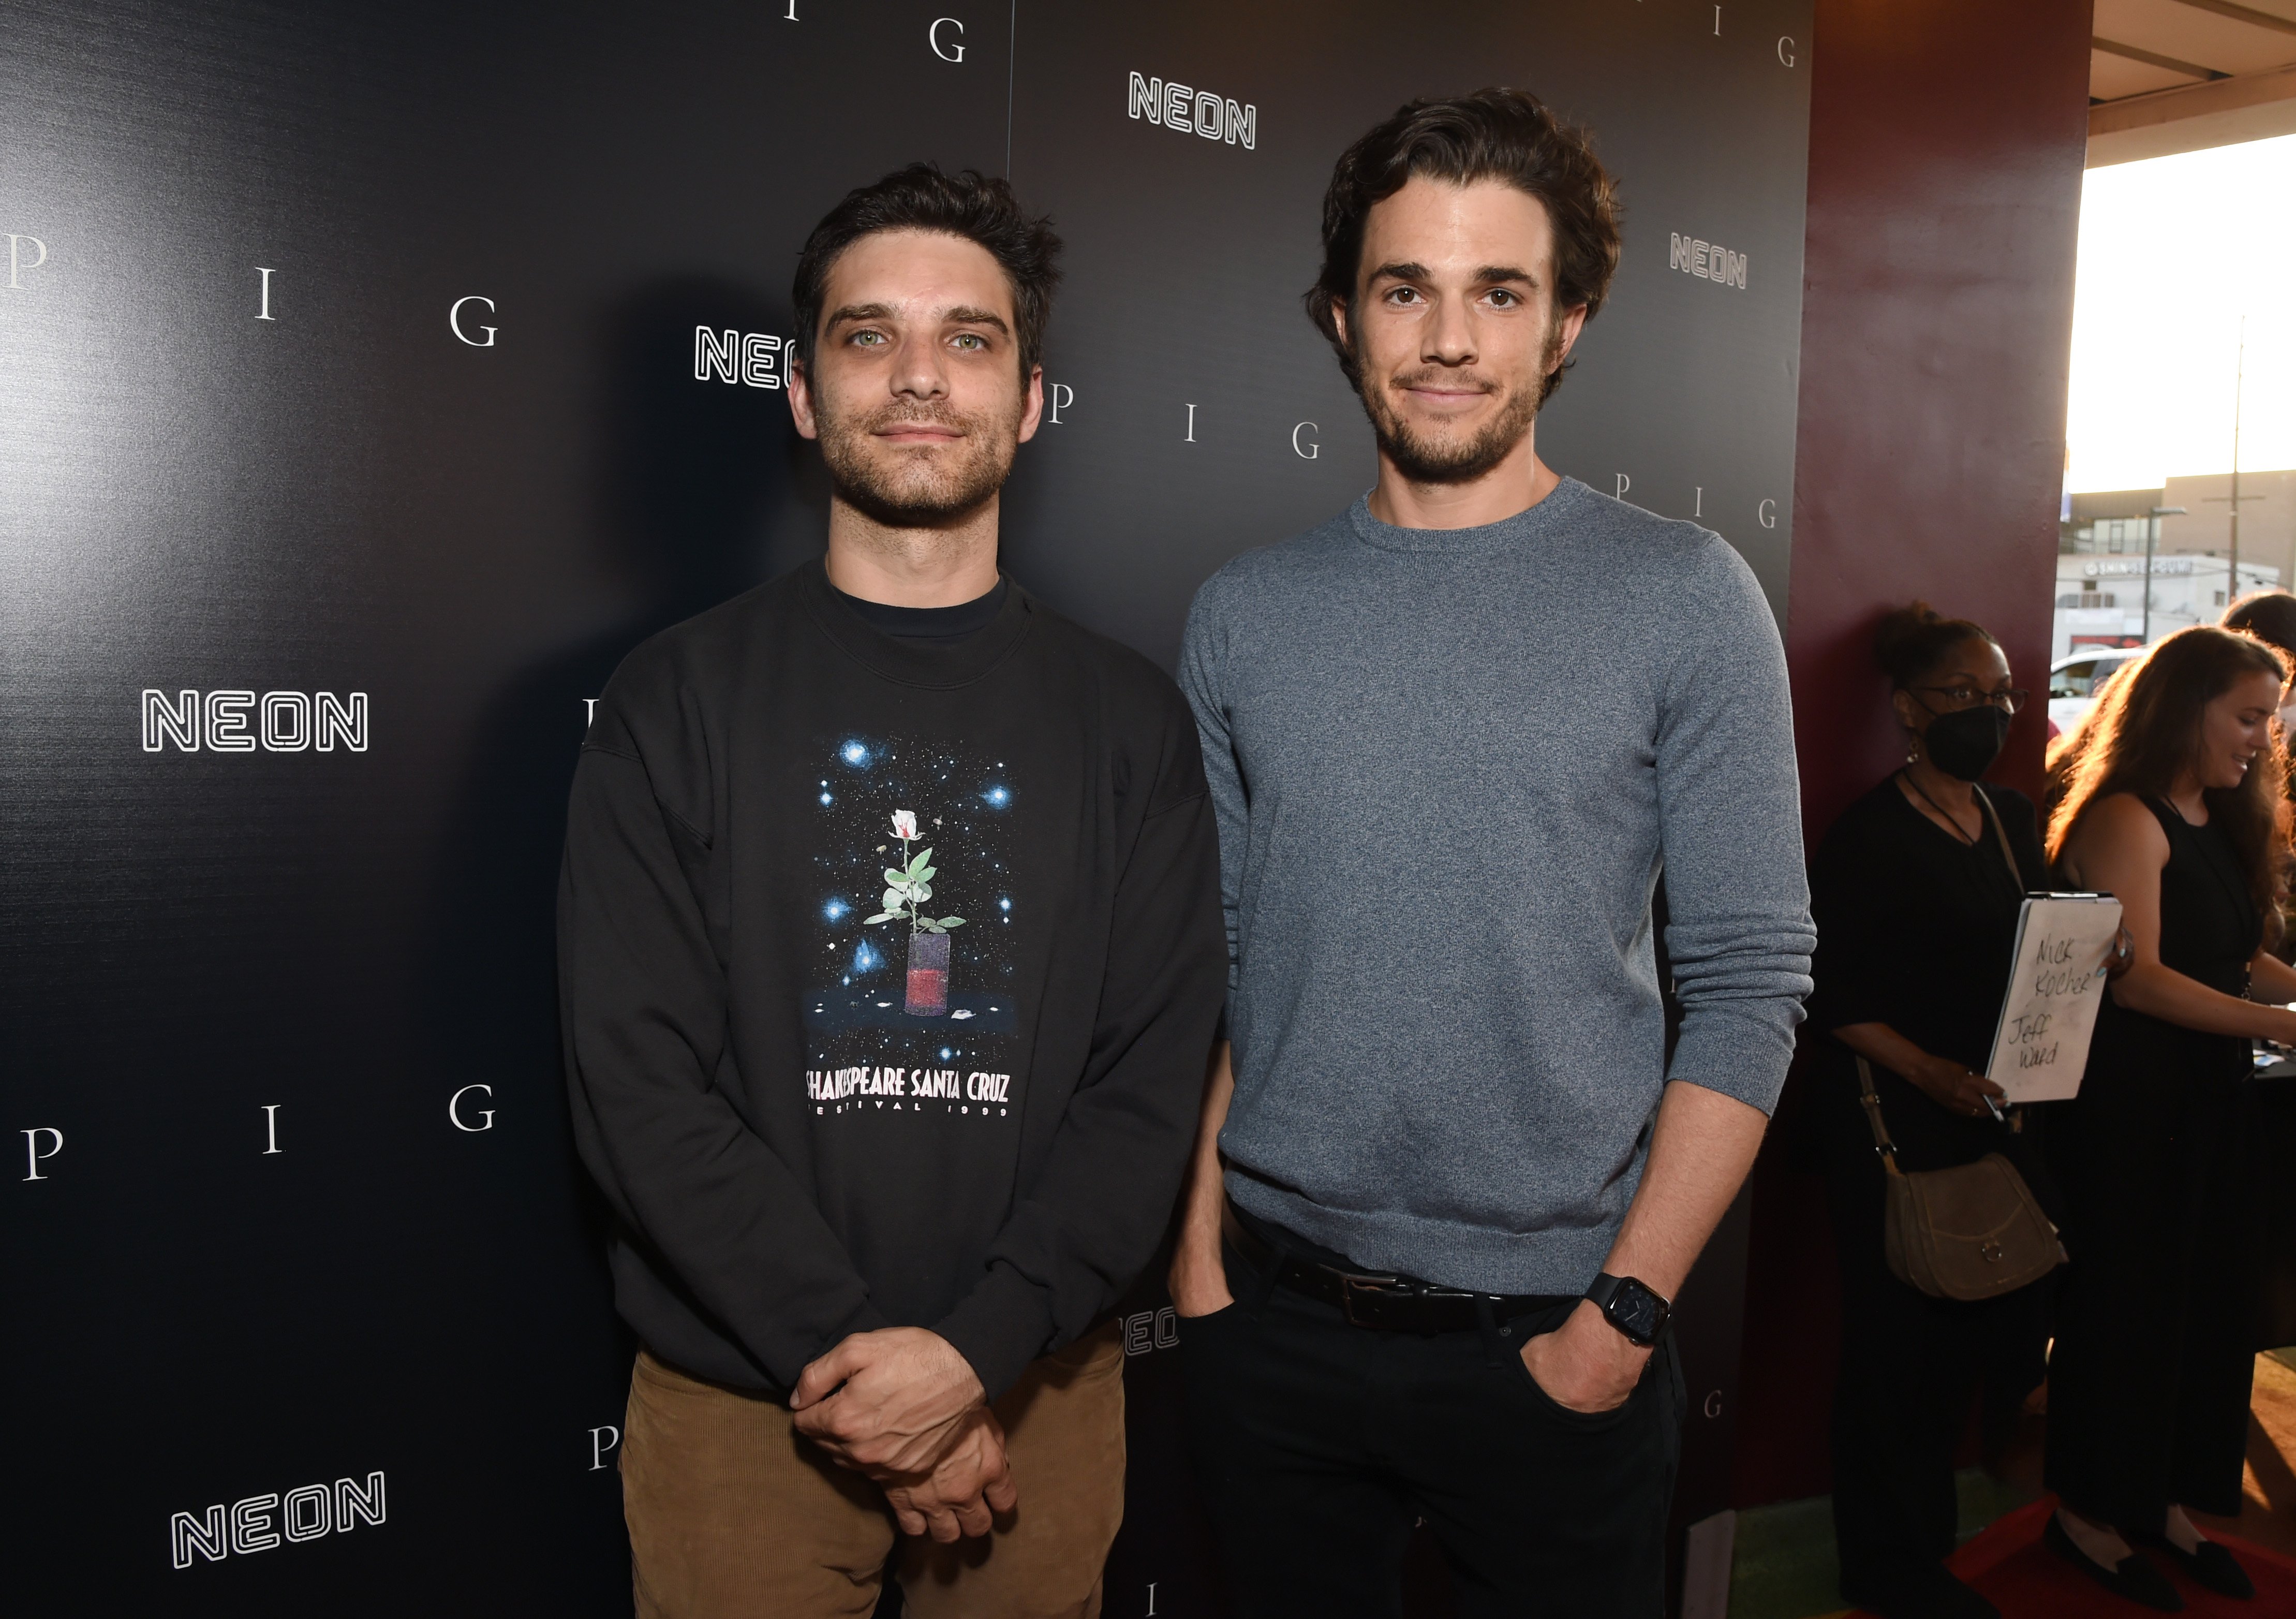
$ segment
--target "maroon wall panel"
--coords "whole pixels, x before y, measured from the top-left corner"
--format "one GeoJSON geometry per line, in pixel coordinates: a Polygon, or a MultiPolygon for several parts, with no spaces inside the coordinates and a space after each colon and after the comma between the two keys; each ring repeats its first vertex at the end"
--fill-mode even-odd
{"type": "MultiPolygon", "coordinates": [[[[1812,840],[1903,755],[1869,652],[1873,627],[1882,612],[1914,596],[1986,624],[2000,639],[2020,681],[2040,688],[2047,662],[2092,11],[2088,0],[1935,0],[1915,6],[1863,0],[1818,0],[1815,36],[1795,516],[1787,637],[1807,824],[1812,840]]],[[[1827,1490],[1825,1434],[1838,1310],[1829,1232],[1803,1130],[1799,1084],[1791,1084],[1756,1176],[1735,1497],[1744,1506],[1827,1490]]],[[[2046,722],[2038,703],[2016,723],[1998,777],[2030,792],[2040,777],[2046,722]]]]}

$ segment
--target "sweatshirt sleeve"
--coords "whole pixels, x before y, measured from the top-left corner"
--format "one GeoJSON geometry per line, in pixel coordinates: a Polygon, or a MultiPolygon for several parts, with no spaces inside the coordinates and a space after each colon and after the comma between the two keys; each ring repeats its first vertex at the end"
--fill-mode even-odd
{"type": "Polygon", "coordinates": [[[1025,1191],[990,1250],[986,1277],[935,1328],[971,1362],[993,1400],[1011,1385],[1031,1359],[1086,1332],[1132,1281],[1164,1234],[1193,1137],[1214,1025],[1224,991],[1218,904],[1218,839],[1192,726],[1175,703],[1145,813],[1118,875],[1104,974],[1086,1064],[1035,1184],[1025,1191]]]}
{"type": "MultiPolygon", "coordinates": [[[[1220,846],[1220,898],[1225,927],[1230,992],[1236,984],[1239,961],[1237,922],[1242,854],[1248,844],[1249,804],[1231,734],[1228,708],[1220,677],[1225,633],[1214,600],[1218,578],[1199,589],[1185,627],[1179,677],[1200,736],[1201,761],[1220,846]]],[[[1220,1037],[1226,1039],[1226,1015],[1223,1012],[1220,1037]]]]}
{"type": "Polygon", "coordinates": [[[601,708],[575,774],[559,898],[562,1019],[576,1144],[622,1225],[658,1256],[695,1302],[777,1386],[791,1387],[805,1364],[849,1333],[885,1326],[855,1267],[788,1166],[734,1110],[718,1078],[730,1063],[726,978],[701,898],[710,840],[658,798],[653,779],[610,698],[601,708]]]}
{"type": "Polygon", "coordinates": [[[1720,538],[1709,536],[1693,598],[1699,604],[1662,699],[1656,739],[1656,774],[1669,920],[1666,942],[1685,1020],[1669,1074],[1770,1112],[1783,1086],[1807,994],[1815,939],[1804,870],[1794,741],[1785,662],[1776,626],[1749,567],[1720,538]]]}

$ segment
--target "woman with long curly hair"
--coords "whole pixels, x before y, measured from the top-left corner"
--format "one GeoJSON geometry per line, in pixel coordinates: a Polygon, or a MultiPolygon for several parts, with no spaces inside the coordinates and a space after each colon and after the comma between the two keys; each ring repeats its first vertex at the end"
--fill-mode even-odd
{"type": "Polygon", "coordinates": [[[2166,1611],[2184,1606],[2168,1577],[2129,1542],[2150,1544],[2208,1590],[2245,1598],[2254,1587],[2227,1550],[2199,1534],[2186,1511],[2238,1513],[2253,1360],[2246,1337],[2248,1292],[2237,1216],[2240,1120],[2253,1038],[2296,1045],[2296,1010],[2267,1003],[2296,1000],[2296,973],[2264,948],[2283,837],[2286,760],[2271,724],[2287,678],[2280,655],[2249,635],[2199,625],[2170,636],[2117,677],[2083,725],[2057,747],[2048,852],[2070,884],[2119,897],[2136,959],[2106,995],[2079,1095],[2051,1122],[2050,1141],[2066,1199],[2070,1255],[2050,1369],[2048,1482],[2062,1503],[2045,1536],[2054,1550],[2119,1594],[2166,1611]]]}

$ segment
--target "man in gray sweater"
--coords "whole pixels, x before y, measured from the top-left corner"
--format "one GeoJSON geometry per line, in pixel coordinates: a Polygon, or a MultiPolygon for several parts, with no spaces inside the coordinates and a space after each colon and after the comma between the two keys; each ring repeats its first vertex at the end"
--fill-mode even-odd
{"type": "Polygon", "coordinates": [[[1380,445],[1377,486],[1337,519],[1226,566],[1196,597],[1182,660],[1218,817],[1232,968],[1228,1040],[1216,1053],[1171,1284],[1185,1343],[1192,1444],[1242,1614],[1399,1614],[1402,1552],[1414,1518],[1438,1535],[1467,1614],[1658,1615],[1684,1393],[1664,1321],[1671,1300],[1751,1166],[1787,1067],[1811,949],[1784,662],[1775,627],[1747,566],[1717,534],[1620,504],[1548,469],[1534,452],[1535,418],[1617,263],[1615,196],[1584,137],[1522,92],[1496,90],[1403,108],[1341,157],[1324,205],[1324,267],[1308,304],[1366,406],[1380,445]],[[1684,1018],[1669,1063],[1652,898],[1664,882],[1666,956],[1684,1018]]]}

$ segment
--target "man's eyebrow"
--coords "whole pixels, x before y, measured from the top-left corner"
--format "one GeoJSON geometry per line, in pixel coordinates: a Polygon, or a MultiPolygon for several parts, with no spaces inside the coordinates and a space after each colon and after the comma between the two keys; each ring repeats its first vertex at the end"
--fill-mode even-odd
{"type": "MultiPolygon", "coordinates": [[[[878,302],[842,306],[829,314],[823,324],[825,331],[841,324],[894,319],[895,314],[892,305],[878,302]]],[[[968,306],[959,306],[942,311],[942,320],[960,324],[987,326],[1009,335],[1009,324],[993,310],[968,306]]]]}
{"type": "Polygon", "coordinates": [[[985,325],[1009,335],[1010,328],[1007,323],[994,311],[979,308],[960,306],[945,311],[943,318],[947,321],[968,325],[985,325]]]}
{"type": "MultiPolygon", "coordinates": [[[[1488,265],[1478,267],[1473,275],[1474,284],[1486,285],[1514,282],[1534,286],[1538,284],[1538,277],[1529,271],[1513,266],[1488,265]]],[[[1373,270],[1367,278],[1367,284],[1387,279],[1406,282],[1423,282],[1434,279],[1426,266],[1414,261],[1386,263],[1373,270]]]]}

